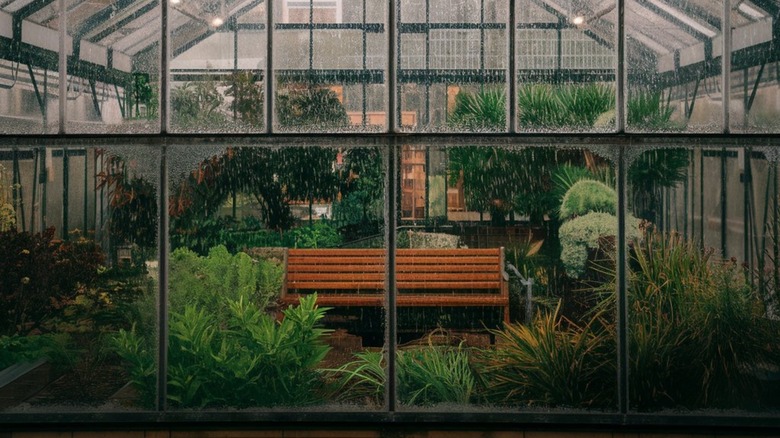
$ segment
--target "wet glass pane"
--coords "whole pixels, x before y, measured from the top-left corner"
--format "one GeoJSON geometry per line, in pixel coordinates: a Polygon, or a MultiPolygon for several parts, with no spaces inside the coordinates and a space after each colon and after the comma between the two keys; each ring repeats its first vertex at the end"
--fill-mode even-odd
{"type": "Polygon", "coordinates": [[[721,86],[721,58],[723,50],[722,25],[723,1],[673,1],[651,0],[645,1],[631,0],[626,3],[626,63],[628,77],[626,99],[626,130],[637,132],[722,132],[723,114],[721,86]]]}
{"type": "Polygon", "coordinates": [[[403,0],[399,4],[400,23],[398,29],[398,114],[395,123],[401,131],[420,132],[442,131],[467,132],[501,132],[507,130],[507,36],[508,4],[502,0],[469,0],[465,1],[445,0],[403,0]]]}
{"type": "Polygon", "coordinates": [[[613,410],[616,406],[614,291],[616,216],[617,196],[614,187],[614,168],[606,158],[589,151],[534,147],[511,149],[470,146],[442,148],[418,146],[403,147],[400,174],[401,227],[398,232],[396,263],[398,338],[397,376],[398,400],[405,410],[446,406],[506,408],[573,408],[579,410],[613,410]]]}
{"type": "MultiPolygon", "coordinates": [[[[225,148],[188,167],[172,163],[171,215],[169,289],[168,403],[172,409],[296,407],[329,404],[357,405],[371,410],[384,407],[385,360],[384,353],[384,284],[386,268],[384,236],[384,164],[378,149],[309,147],[263,148],[225,148]],[[371,364],[358,373],[352,372],[366,361],[371,364]]],[[[191,146],[176,146],[172,150],[186,159],[191,146]]]]}
{"type": "Polygon", "coordinates": [[[730,127],[733,132],[758,133],[780,131],[780,110],[777,93],[778,65],[769,54],[772,46],[777,44],[779,36],[773,31],[773,23],[777,17],[778,5],[770,2],[732,2],[731,24],[733,29],[732,36],[732,67],[730,102],[730,127]]]}
{"type": "MultiPolygon", "coordinates": [[[[2,3],[0,7],[0,39],[2,37],[0,63],[0,134],[30,134],[57,133],[59,129],[59,66],[61,9],[59,2],[32,2],[28,0],[17,0],[2,3]],[[32,56],[25,55],[21,50],[11,50],[21,45],[33,52],[32,56]]],[[[68,55],[73,54],[72,41],[67,40],[65,46],[68,55]]]]}
{"type": "Polygon", "coordinates": [[[616,50],[615,45],[616,1],[565,1],[556,3],[522,0],[517,3],[517,22],[515,49],[517,76],[517,130],[527,132],[602,132],[615,130],[615,82],[616,50]]]}
{"type": "Polygon", "coordinates": [[[628,256],[629,354],[629,381],[631,409],[639,411],[690,410],[710,409],[717,413],[774,410],[779,405],[776,370],[780,364],[777,354],[780,325],[777,310],[778,261],[777,240],[778,217],[777,163],[766,159],[760,151],[740,148],[702,149],[661,149],[645,151],[638,155],[628,173],[631,213],[644,220],[640,238],[629,240],[628,256]]]}
{"type": "Polygon", "coordinates": [[[160,132],[159,112],[160,54],[159,46],[161,34],[160,5],[156,2],[145,0],[137,0],[109,4],[90,2],[76,2],[68,9],[67,24],[68,37],[73,46],[73,53],[68,59],[66,118],[66,131],[70,133],[151,133],[160,132]]]}
{"type": "Polygon", "coordinates": [[[117,411],[153,408],[156,377],[157,241],[158,202],[156,173],[148,171],[159,166],[159,155],[152,150],[114,146],[107,148],[92,147],[63,149],[47,148],[0,150],[0,284],[4,313],[0,321],[0,369],[4,379],[0,409],[8,412],[117,411]],[[133,385],[149,387],[145,395],[134,392],[133,385]]]}
{"type": "Polygon", "coordinates": [[[386,28],[388,3],[377,0],[363,1],[348,0],[342,1],[302,1],[276,0],[274,32],[275,104],[275,131],[287,132],[385,131],[388,125],[386,102],[387,41],[386,28]]]}
{"type": "Polygon", "coordinates": [[[220,2],[200,1],[179,1],[171,2],[172,7],[168,22],[170,55],[170,131],[175,132],[263,132],[265,125],[264,99],[265,91],[264,73],[266,66],[266,7],[264,2],[246,2],[238,0],[229,0],[220,2]]]}

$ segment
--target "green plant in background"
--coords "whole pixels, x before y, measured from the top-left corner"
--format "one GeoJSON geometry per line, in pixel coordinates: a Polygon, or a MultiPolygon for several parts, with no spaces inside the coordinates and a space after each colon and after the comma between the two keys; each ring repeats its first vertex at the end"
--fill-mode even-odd
{"type": "Polygon", "coordinates": [[[503,89],[497,88],[478,91],[474,93],[461,89],[455,97],[455,105],[448,119],[449,124],[458,128],[470,131],[503,131],[506,127],[506,96],[503,89]]]}
{"type": "MultiPolygon", "coordinates": [[[[559,232],[559,236],[561,244],[561,260],[568,276],[575,278],[582,277],[586,273],[589,251],[599,250],[600,238],[617,236],[617,218],[613,215],[607,213],[591,212],[568,221],[561,225],[559,232]]],[[[640,238],[639,220],[630,216],[626,216],[626,233],[628,238],[640,238]]]]}
{"type": "Polygon", "coordinates": [[[26,361],[33,361],[42,358],[46,358],[57,367],[60,368],[72,361],[72,352],[68,350],[69,336],[64,334],[47,334],[24,336],[15,335],[9,336],[0,336],[0,370],[19,362],[26,361]]]}
{"type": "Polygon", "coordinates": [[[276,98],[276,113],[279,124],[283,127],[288,127],[306,129],[315,128],[332,130],[347,126],[349,121],[345,108],[334,91],[326,87],[321,87],[305,84],[299,85],[292,84],[279,87],[276,98]]]}
{"type": "Polygon", "coordinates": [[[615,387],[615,368],[614,342],[600,326],[598,314],[588,325],[580,326],[560,316],[560,305],[555,311],[538,313],[531,325],[508,324],[501,330],[492,331],[500,348],[484,352],[480,361],[483,366],[482,377],[486,384],[486,399],[501,404],[559,407],[604,408],[611,406],[614,401],[614,392],[604,388],[615,387]]]}
{"type": "Polygon", "coordinates": [[[212,78],[196,82],[186,82],[171,90],[170,105],[172,109],[172,122],[180,129],[193,131],[197,132],[207,130],[221,129],[227,121],[226,116],[219,110],[224,101],[224,96],[218,91],[216,83],[212,78]]]}
{"type": "Polygon", "coordinates": [[[264,101],[264,86],[255,77],[254,73],[249,71],[233,72],[225,84],[227,88],[224,95],[234,97],[230,103],[230,110],[239,117],[240,121],[249,126],[257,128],[261,128],[264,124],[264,113],[263,109],[264,101]]]}
{"type": "Polygon", "coordinates": [[[567,220],[592,212],[601,212],[615,215],[617,207],[617,194],[614,189],[601,182],[593,180],[583,179],[573,184],[563,197],[559,211],[561,220],[567,220]]]}
{"type": "Polygon", "coordinates": [[[263,310],[278,294],[282,284],[284,267],[277,263],[269,260],[254,260],[245,253],[230,254],[224,246],[218,246],[211,249],[207,257],[202,257],[187,249],[178,249],[172,252],[169,272],[170,284],[169,298],[171,310],[180,312],[187,305],[208,309],[213,316],[221,318],[227,314],[226,300],[243,300],[252,302],[263,310]]]}
{"type": "Polygon", "coordinates": [[[0,232],[8,231],[16,227],[16,213],[8,192],[10,185],[6,178],[5,168],[0,164],[0,232]]]}
{"type": "Polygon", "coordinates": [[[291,239],[290,246],[296,248],[333,248],[339,246],[342,242],[342,238],[337,229],[325,221],[318,221],[310,225],[293,229],[290,233],[291,239]]]}
{"type": "MultiPolygon", "coordinates": [[[[284,311],[284,319],[278,322],[255,304],[241,298],[237,300],[225,299],[223,303],[228,310],[227,319],[221,320],[207,310],[188,303],[181,312],[170,312],[168,399],[174,406],[190,408],[222,407],[287,406],[312,404],[321,401],[321,387],[323,382],[316,368],[330,349],[323,341],[329,330],[318,327],[327,309],[316,307],[316,294],[301,299],[300,305],[290,307],[284,311]]],[[[145,401],[154,393],[154,386],[147,383],[154,377],[153,356],[135,328],[129,331],[122,330],[115,338],[114,346],[127,363],[133,382],[145,401]]]]}
{"type": "Polygon", "coordinates": [[[633,128],[655,132],[660,131],[680,130],[683,127],[677,126],[672,122],[672,117],[674,113],[674,108],[670,106],[669,102],[664,102],[660,92],[634,91],[629,97],[627,103],[626,119],[627,125],[633,128]]]}
{"type": "Polygon", "coordinates": [[[386,377],[386,365],[385,360],[386,352],[365,350],[354,354],[355,359],[335,369],[322,369],[321,371],[327,379],[334,382],[329,395],[336,401],[351,403],[369,403],[377,406],[381,405],[385,397],[386,377]]]}
{"type": "Polygon", "coordinates": [[[526,129],[539,130],[547,130],[565,127],[571,129],[587,129],[593,127],[601,115],[613,111],[615,105],[613,88],[608,85],[599,84],[571,85],[555,86],[544,84],[530,84],[518,88],[518,125],[526,129]]]}
{"type": "Polygon", "coordinates": [[[662,215],[662,189],[675,187],[687,178],[687,171],[689,164],[689,151],[685,149],[653,149],[641,153],[630,166],[627,173],[631,194],[631,208],[636,216],[658,223],[662,215]]]}

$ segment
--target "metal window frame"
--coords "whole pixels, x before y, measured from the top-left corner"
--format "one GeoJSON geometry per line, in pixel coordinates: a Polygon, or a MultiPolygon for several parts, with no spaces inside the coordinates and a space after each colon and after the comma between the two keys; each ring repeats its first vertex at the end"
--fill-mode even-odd
{"type": "MultiPolygon", "coordinates": [[[[395,0],[388,10],[387,85],[388,131],[383,133],[329,133],[289,134],[272,132],[273,99],[269,99],[266,116],[266,132],[259,134],[168,134],[169,110],[167,103],[160,106],[160,133],[151,135],[85,135],[67,134],[61,126],[60,134],[0,136],[0,148],[7,149],[50,147],[65,149],[120,146],[156,148],[160,152],[159,173],[159,236],[168,236],[168,154],[171,147],[199,147],[229,145],[233,147],[297,147],[318,146],[336,148],[347,146],[377,147],[384,151],[386,199],[390,199],[385,210],[386,245],[389,265],[394,268],[395,234],[399,219],[398,192],[398,173],[402,145],[437,147],[468,146],[509,148],[554,147],[597,149],[614,159],[618,177],[618,284],[617,289],[619,322],[617,372],[618,403],[613,412],[573,411],[569,412],[499,409],[476,406],[459,411],[400,408],[395,392],[395,379],[388,379],[385,408],[377,411],[344,410],[334,412],[331,407],[313,408],[303,414],[299,411],[174,411],[166,407],[167,284],[168,242],[164,237],[159,241],[160,263],[157,401],[156,410],[136,412],[98,412],[0,413],[0,423],[23,429],[24,425],[115,426],[142,428],[178,427],[194,424],[268,425],[301,424],[338,425],[385,424],[389,425],[458,423],[463,427],[500,428],[512,425],[531,425],[542,428],[549,427],[638,430],[677,427],[710,428],[717,431],[745,429],[760,430],[780,427],[780,417],[771,413],[742,413],[710,415],[703,413],[649,414],[633,412],[629,404],[627,341],[626,258],[625,214],[627,210],[626,172],[635,151],[657,146],[697,149],[751,149],[780,150],[780,136],[769,134],[732,134],[729,130],[729,105],[723,105],[723,132],[711,134],[625,133],[625,93],[627,80],[624,13],[626,0],[616,0],[618,15],[616,30],[616,128],[612,133],[560,133],[526,134],[516,132],[515,90],[518,73],[514,55],[515,14],[516,0],[508,0],[508,70],[503,70],[510,90],[508,132],[493,134],[469,133],[399,133],[400,89],[407,72],[400,70],[400,0],[395,0]]],[[[386,280],[388,291],[386,313],[387,326],[388,376],[395,376],[396,325],[393,269],[389,269],[386,280]]],[[[167,29],[161,41],[160,69],[169,73],[169,33],[167,29]]],[[[268,38],[266,71],[273,71],[273,38],[271,33],[268,38]]],[[[163,74],[160,93],[164,102],[169,102],[169,74],[163,74]]],[[[720,65],[725,89],[729,89],[730,64],[727,60],[720,65]]],[[[267,75],[266,94],[272,96],[274,75],[267,75]]],[[[164,22],[169,15],[168,2],[161,2],[161,15],[164,22]]],[[[269,6],[266,29],[273,29],[273,10],[269,6]]],[[[725,37],[724,44],[725,59],[730,59],[730,38],[725,37]]],[[[728,27],[729,0],[724,0],[724,23],[728,27]]],[[[59,59],[63,70],[67,61],[63,52],[59,59]]]]}

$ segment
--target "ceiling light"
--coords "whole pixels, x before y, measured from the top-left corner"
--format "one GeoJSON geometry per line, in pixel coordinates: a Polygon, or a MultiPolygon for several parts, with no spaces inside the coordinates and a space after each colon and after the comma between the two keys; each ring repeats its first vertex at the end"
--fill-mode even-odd
{"type": "Polygon", "coordinates": [[[180,4],[181,2],[181,0],[169,0],[170,4],[175,5],[180,4]]]}
{"type": "Polygon", "coordinates": [[[218,27],[223,25],[224,24],[224,20],[223,19],[219,17],[215,17],[211,22],[211,25],[215,27],[218,27]]]}
{"type": "Polygon", "coordinates": [[[582,25],[585,21],[585,17],[580,15],[573,18],[572,23],[577,26],[578,26],[582,25]]]}

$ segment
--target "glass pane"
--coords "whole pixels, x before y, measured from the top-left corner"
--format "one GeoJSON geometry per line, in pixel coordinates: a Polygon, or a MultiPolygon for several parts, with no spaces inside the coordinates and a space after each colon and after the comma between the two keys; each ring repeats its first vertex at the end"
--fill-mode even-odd
{"type": "Polygon", "coordinates": [[[778,402],[775,374],[780,362],[777,354],[779,327],[776,289],[778,275],[777,238],[778,218],[777,163],[767,161],[761,153],[747,149],[702,149],[660,149],[647,151],[638,156],[629,171],[631,209],[633,214],[646,220],[641,239],[631,239],[629,249],[629,381],[631,409],[642,411],[711,409],[718,413],[776,409],[778,402]]]}
{"type": "MultiPolygon", "coordinates": [[[[0,7],[0,35],[3,39],[3,54],[0,60],[0,134],[26,134],[57,133],[59,129],[59,86],[60,78],[58,72],[60,7],[60,2],[32,2],[28,0],[16,0],[2,3],[0,7]],[[32,56],[27,56],[20,50],[11,50],[12,45],[21,43],[27,45],[33,52],[32,56]],[[21,27],[14,27],[14,20],[21,20],[21,27]]],[[[73,52],[72,41],[68,40],[65,46],[69,56],[73,52]]]]}
{"type": "Polygon", "coordinates": [[[773,3],[745,2],[732,2],[731,24],[733,29],[732,35],[732,67],[730,101],[730,126],[733,132],[758,133],[780,131],[780,107],[778,103],[776,82],[778,78],[778,62],[771,62],[769,54],[772,46],[777,45],[779,36],[773,30],[773,21],[778,11],[778,5],[773,3]]]}
{"type": "Polygon", "coordinates": [[[403,0],[398,3],[400,22],[398,32],[398,118],[395,122],[400,130],[412,132],[449,131],[462,132],[501,132],[507,130],[506,101],[508,4],[503,0],[403,0]]]}
{"type": "Polygon", "coordinates": [[[517,130],[527,132],[602,132],[615,130],[615,77],[616,55],[615,47],[616,1],[566,1],[553,3],[522,0],[517,3],[517,21],[515,55],[517,62],[517,130]]]}
{"type": "Polygon", "coordinates": [[[637,132],[721,132],[723,119],[720,59],[723,49],[721,26],[723,1],[669,1],[653,0],[649,1],[629,0],[626,4],[626,60],[628,79],[626,110],[626,130],[637,132]]]}
{"type": "Polygon", "coordinates": [[[97,147],[64,149],[47,148],[0,150],[0,290],[4,310],[0,325],[0,372],[16,379],[1,388],[0,410],[53,412],[65,410],[134,410],[154,407],[156,374],[157,244],[157,180],[147,167],[159,169],[159,154],[150,148],[97,147]],[[131,388],[135,385],[147,387],[146,394],[139,395],[131,388]]]}
{"type": "Polygon", "coordinates": [[[398,400],[405,409],[421,409],[446,405],[499,408],[552,408],[614,410],[616,406],[616,366],[614,306],[614,238],[617,228],[613,165],[589,151],[548,148],[509,149],[471,146],[447,148],[404,146],[400,170],[402,226],[399,231],[396,258],[398,337],[397,378],[398,400]]]}
{"type": "Polygon", "coordinates": [[[388,3],[376,0],[359,2],[354,0],[334,1],[316,0],[308,1],[275,0],[274,58],[275,78],[275,131],[291,132],[385,131],[388,127],[386,102],[387,38],[385,31],[388,3]]]}
{"type": "MultiPolygon", "coordinates": [[[[266,408],[344,403],[377,410],[384,406],[384,283],[386,268],[384,244],[384,164],[378,148],[287,147],[278,149],[246,147],[226,149],[185,170],[172,172],[169,290],[169,348],[168,403],[173,408],[266,408]],[[370,365],[363,374],[350,372],[367,361],[370,365]]],[[[185,153],[192,150],[191,145],[172,148],[185,153]]]]}
{"type": "Polygon", "coordinates": [[[264,2],[247,2],[236,0],[218,2],[201,1],[173,1],[168,26],[170,34],[170,111],[171,115],[170,130],[174,132],[212,132],[216,133],[233,132],[262,132],[265,127],[264,96],[265,92],[264,78],[266,65],[266,7],[264,2]]]}
{"type": "Polygon", "coordinates": [[[159,78],[161,24],[159,3],[146,0],[119,2],[115,5],[90,2],[77,2],[68,9],[67,25],[68,36],[73,42],[73,56],[68,58],[68,68],[70,73],[67,78],[66,131],[70,133],[151,133],[160,132],[159,111],[159,78]]]}

